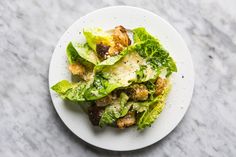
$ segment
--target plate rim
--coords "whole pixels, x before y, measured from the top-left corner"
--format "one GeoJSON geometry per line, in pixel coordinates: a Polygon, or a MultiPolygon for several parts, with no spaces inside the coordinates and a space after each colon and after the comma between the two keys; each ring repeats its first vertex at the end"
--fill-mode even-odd
{"type": "Polygon", "coordinates": [[[53,53],[50,58],[50,61],[48,75],[48,86],[50,94],[51,101],[57,114],[66,127],[75,135],[80,139],[85,142],[93,146],[93,147],[105,150],[114,151],[124,152],[137,150],[140,149],[146,148],[160,141],[170,134],[173,130],[174,131],[179,124],[183,119],[191,104],[194,89],[195,85],[195,73],[194,66],[191,53],[190,52],[187,44],[181,35],[177,30],[177,29],[161,16],[149,10],[138,7],[128,5],[114,5],[116,6],[111,6],[100,8],[83,15],[78,18],[67,28],[66,29],[64,33],[62,34],[57,42],[56,46],[54,48],[53,53]],[[76,23],[80,20],[84,19],[91,14],[93,14],[102,10],[108,9],[112,9],[113,8],[129,8],[134,9],[151,14],[154,16],[158,17],[160,19],[167,25],[173,29],[179,36],[182,41],[185,45],[190,58],[190,61],[192,69],[192,86],[191,93],[189,98],[189,102],[185,110],[181,116],[181,117],[172,127],[169,132],[166,132],[164,136],[158,140],[151,142],[148,144],[144,145],[134,148],[123,149],[117,148],[118,149],[110,148],[106,148],[102,146],[97,145],[89,141],[87,141],[82,137],[78,135],[71,129],[58,112],[57,108],[55,106],[52,94],[53,91],[51,90],[50,83],[50,73],[52,65],[52,58],[54,57],[56,49],[60,44],[59,41],[63,40],[62,39],[70,28],[76,23]]]}

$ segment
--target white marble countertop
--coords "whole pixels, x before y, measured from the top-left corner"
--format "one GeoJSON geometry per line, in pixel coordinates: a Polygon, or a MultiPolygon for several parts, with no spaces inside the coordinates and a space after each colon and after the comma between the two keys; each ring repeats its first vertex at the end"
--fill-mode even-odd
{"type": "Polygon", "coordinates": [[[177,157],[190,156],[195,157],[204,156],[236,157],[236,6],[236,0],[200,0],[196,1],[184,0],[152,0],[148,1],[138,0],[134,1],[122,0],[75,0],[71,1],[55,0],[47,0],[43,1],[35,0],[0,0],[0,7],[0,157],[67,157],[84,156],[95,157],[101,156],[136,157],[173,156],[177,157]],[[189,47],[194,62],[196,75],[194,93],[190,108],[182,121],[172,133],[159,142],[145,149],[131,152],[111,152],[92,147],[81,140],[68,130],[59,118],[54,109],[48,92],[48,66],[55,45],[65,30],[78,18],[93,10],[111,5],[130,5],[145,8],[158,14],[170,22],[182,35],[189,47]]]}

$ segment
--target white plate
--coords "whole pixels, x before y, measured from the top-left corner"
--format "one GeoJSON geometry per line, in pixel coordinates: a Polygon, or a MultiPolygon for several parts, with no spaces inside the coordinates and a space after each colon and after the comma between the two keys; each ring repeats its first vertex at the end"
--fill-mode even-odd
{"type": "Polygon", "coordinates": [[[153,13],[143,9],[125,6],[117,6],[115,7],[109,7],[97,10],[77,20],[63,35],[57,45],[52,56],[49,72],[49,85],[50,87],[62,79],[71,80],[71,76],[67,69],[67,61],[65,49],[69,41],[73,40],[84,41],[85,40],[81,32],[84,27],[100,27],[104,29],[111,29],[118,25],[122,25],[127,28],[131,29],[137,27],[145,27],[150,33],[158,38],[177,63],[178,72],[174,74],[172,78],[173,86],[168,98],[166,106],[160,116],[149,129],[148,127],[142,132],[137,131],[136,128],[131,128],[123,130],[108,127],[104,128],[93,127],[90,122],[87,115],[79,107],[74,104],[69,104],[61,99],[55,92],[50,89],[51,97],[56,110],[58,114],[67,127],[75,134],[83,140],[93,145],[104,149],[120,151],[125,151],[139,149],[150,145],[162,139],[174,129],[183,117],[190,103],[194,85],[194,72],[191,57],[188,48],[178,32],[168,23],[164,19],[153,13]]]}

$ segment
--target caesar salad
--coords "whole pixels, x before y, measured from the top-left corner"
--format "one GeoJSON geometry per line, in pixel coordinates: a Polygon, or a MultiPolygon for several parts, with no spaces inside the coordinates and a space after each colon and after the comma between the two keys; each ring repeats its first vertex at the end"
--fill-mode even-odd
{"type": "Polygon", "coordinates": [[[90,121],[93,125],[102,127],[109,126],[122,129],[137,125],[138,131],[150,126],[158,118],[165,106],[166,100],[171,88],[171,84],[170,77],[173,72],[177,72],[177,68],[175,62],[166,49],[162,45],[158,39],[152,35],[143,27],[134,28],[129,30],[120,25],[113,29],[104,31],[102,28],[84,28],[82,32],[87,42],[83,43],[76,41],[69,42],[66,51],[68,63],[68,69],[72,75],[80,78],[76,81],[66,80],[62,80],[51,87],[61,98],[75,102],[79,105],[87,105],[86,112],[90,121]]]}

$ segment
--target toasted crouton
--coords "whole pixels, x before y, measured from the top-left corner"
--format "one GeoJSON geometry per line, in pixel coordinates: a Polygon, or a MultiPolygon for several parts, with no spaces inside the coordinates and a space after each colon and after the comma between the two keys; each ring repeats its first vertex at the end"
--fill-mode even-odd
{"type": "Polygon", "coordinates": [[[148,94],[149,94],[148,90],[146,86],[142,84],[134,84],[136,85],[132,85],[130,91],[131,91],[130,94],[130,98],[136,101],[143,101],[148,99],[148,94]]]}
{"type": "Polygon", "coordinates": [[[130,41],[129,37],[127,33],[127,30],[122,26],[119,26],[115,27],[113,34],[113,41],[114,39],[115,43],[118,43],[125,47],[126,47],[131,44],[131,39],[130,41]]]}
{"type": "Polygon", "coordinates": [[[109,48],[108,53],[111,56],[117,55],[118,54],[126,47],[131,44],[131,39],[130,41],[129,37],[127,33],[127,30],[122,26],[116,26],[114,30],[112,35],[114,43],[114,45],[109,48]]]}
{"type": "Polygon", "coordinates": [[[79,64],[70,64],[68,68],[70,72],[74,75],[79,75],[77,76],[83,77],[85,74],[85,69],[83,65],[79,64]]]}
{"type": "Polygon", "coordinates": [[[107,96],[100,99],[96,100],[96,106],[101,107],[106,106],[112,103],[115,98],[116,100],[116,97],[115,97],[110,94],[110,95],[107,96]]]}
{"type": "Polygon", "coordinates": [[[136,122],[135,116],[135,112],[130,112],[124,117],[120,118],[117,120],[117,124],[118,128],[123,129],[130,126],[134,125],[136,122]]]}
{"type": "Polygon", "coordinates": [[[160,77],[158,77],[155,84],[156,84],[156,88],[155,93],[157,95],[163,94],[162,93],[164,90],[167,84],[167,79],[164,79],[160,77]]]}

